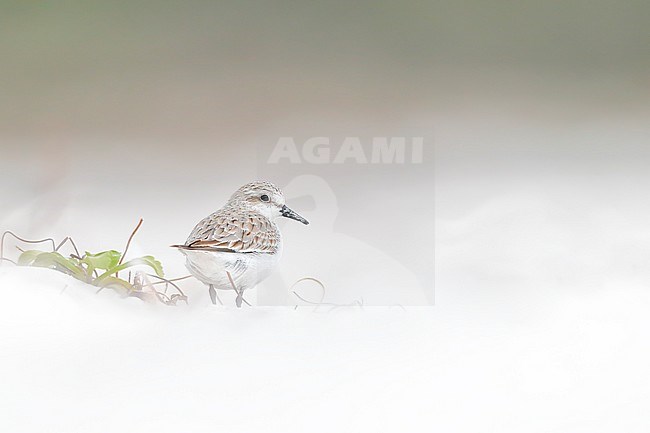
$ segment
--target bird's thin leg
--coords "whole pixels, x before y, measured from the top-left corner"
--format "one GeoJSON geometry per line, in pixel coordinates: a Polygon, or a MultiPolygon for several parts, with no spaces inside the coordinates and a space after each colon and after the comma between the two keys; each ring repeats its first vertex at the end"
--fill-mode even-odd
{"type": "Polygon", "coordinates": [[[236,301],[236,306],[241,309],[242,302],[246,303],[249,307],[250,306],[252,305],[249,303],[244,299],[243,298],[243,294],[244,290],[238,290],[231,275],[227,270],[226,273],[233,289],[236,293],[237,294],[236,301]]]}
{"type": "Polygon", "coordinates": [[[239,308],[241,308],[243,297],[241,292],[237,294],[236,301],[236,306],[239,308]]]}
{"type": "Polygon", "coordinates": [[[236,299],[236,304],[238,308],[241,308],[242,302],[246,304],[247,304],[250,308],[251,304],[243,298],[243,295],[244,291],[242,290],[238,292],[238,295],[236,299]]]}
{"type": "Polygon", "coordinates": [[[221,306],[223,306],[224,305],[218,294],[218,291],[215,291],[216,297],[216,298],[221,306]]]}
{"type": "Polygon", "coordinates": [[[241,307],[242,302],[249,306],[250,307],[252,306],[249,302],[244,299],[243,296],[244,290],[240,290],[236,299],[237,307],[241,307]]]}
{"type": "Polygon", "coordinates": [[[209,294],[213,305],[216,305],[217,301],[218,298],[221,305],[223,305],[218,297],[215,289],[213,285],[211,283],[209,286],[209,294]]]}

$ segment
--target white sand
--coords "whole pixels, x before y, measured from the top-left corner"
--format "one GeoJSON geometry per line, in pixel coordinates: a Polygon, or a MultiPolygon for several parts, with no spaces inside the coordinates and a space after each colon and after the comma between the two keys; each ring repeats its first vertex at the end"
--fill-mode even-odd
{"type": "Polygon", "coordinates": [[[466,431],[532,432],[564,431],[579,432],[646,432],[650,426],[647,416],[650,353],[647,338],[649,296],[644,288],[622,292],[604,291],[589,298],[554,294],[552,309],[523,308],[515,301],[496,308],[458,303],[429,308],[379,308],[323,310],[281,308],[221,309],[204,305],[174,308],[148,305],[134,299],[122,299],[107,291],[95,296],[93,288],[50,270],[4,267],[0,271],[0,384],[0,431],[13,432],[263,432],[466,431]]]}

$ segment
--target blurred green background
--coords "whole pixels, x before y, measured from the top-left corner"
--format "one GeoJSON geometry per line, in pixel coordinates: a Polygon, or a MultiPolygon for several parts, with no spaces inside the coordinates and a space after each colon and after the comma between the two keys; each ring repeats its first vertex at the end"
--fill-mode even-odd
{"type": "Polygon", "coordinates": [[[438,105],[439,101],[460,100],[476,86],[489,93],[490,89],[545,92],[545,85],[612,99],[634,98],[634,85],[647,87],[650,62],[650,2],[642,1],[571,0],[562,2],[518,1],[407,1],[303,2],[281,1],[119,1],[105,2],[87,1],[6,1],[1,1],[0,20],[0,139],[8,146],[7,138],[43,134],[92,134],[144,136],[152,138],[195,135],[225,136],[248,122],[265,122],[280,112],[298,112],[310,109],[353,112],[366,109],[397,111],[438,105]],[[621,91],[612,95],[611,86],[621,91]]]}

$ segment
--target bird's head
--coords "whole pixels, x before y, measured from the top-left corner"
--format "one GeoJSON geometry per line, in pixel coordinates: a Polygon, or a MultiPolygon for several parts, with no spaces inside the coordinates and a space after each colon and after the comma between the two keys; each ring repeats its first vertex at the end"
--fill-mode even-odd
{"type": "Polygon", "coordinates": [[[230,198],[228,204],[234,206],[239,206],[245,209],[253,211],[265,216],[272,221],[276,220],[280,216],[296,220],[306,225],[310,223],[307,220],[286,206],[285,198],[281,190],[272,183],[264,181],[255,181],[242,186],[230,198]]]}

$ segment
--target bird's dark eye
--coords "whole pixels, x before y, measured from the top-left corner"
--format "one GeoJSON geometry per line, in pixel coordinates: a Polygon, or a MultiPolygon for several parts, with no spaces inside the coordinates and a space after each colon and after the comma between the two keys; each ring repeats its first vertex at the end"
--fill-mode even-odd
{"type": "Polygon", "coordinates": [[[265,194],[260,197],[260,199],[264,202],[269,202],[270,200],[269,196],[265,194]]]}

